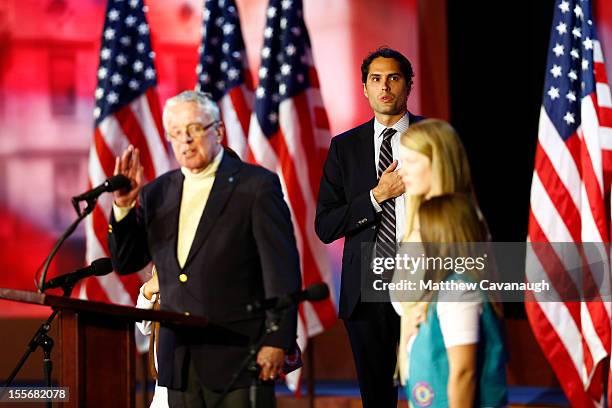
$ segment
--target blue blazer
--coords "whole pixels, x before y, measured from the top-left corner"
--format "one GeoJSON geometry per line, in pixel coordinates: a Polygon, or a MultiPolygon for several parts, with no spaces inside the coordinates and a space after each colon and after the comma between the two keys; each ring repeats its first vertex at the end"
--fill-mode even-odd
{"type": "MultiPolygon", "coordinates": [[[[285,202],[278,177],[264,168],[244,163],[225,152],[216,174],[212,189],[202,215],[184,268],[179,267],[176,253],[180,205],[184,177],[180,170],[170,171],[144,186],[140,193],[139,204],[126,218],[117,223],[112,216],[108,240],[115,270],[121,274],[133,273],[143,268],[148,262],[153,261],[158,271],[162,310],[204,316],[253,340],[264,330],[266,314],[249,314],[244,306],[256,300],[284,295],[300,289],[299,257],[289,210],[285,202]],[[181,274],[188,276],[185,283],[178,278],[181,274]]],[[[217,391],[222,390],[239,364],[248,352],[248,348],[223,344],[209,344],[203,333],[166,327],[161,325],[158,350],[159,384],[174,389],[185,386],[186,363],[191,356],[203,385],[217,391]]],[[[294,345],[297,331],[297,308],[292,308],[285,316],[277,333],[268,336],[264,345],[289,349],[294,345]]],[[[250,386],[250,375],[242,375],[236,387],[250,386]]]]}
{"type": "MultiPolygon", "coordinates": [[[[331,141],[320,184],[315,223],[315,229],[318,236],[324,243],[328,244],[340,238],[345,238],[342,262],[342,269],[339,312],[340,318],[349,318],[360,298],[361,284],[361,243],[370,243],[375,241],[376,229],[380,219],[372,205],[369,193],[378,183],[374,157],[375,152],[373,138],[374,118],[367,122],[335,137],[331,141]]],[[[414,115],[408,112],[410,125],[420,121],[424,117],[414,115]]]]}

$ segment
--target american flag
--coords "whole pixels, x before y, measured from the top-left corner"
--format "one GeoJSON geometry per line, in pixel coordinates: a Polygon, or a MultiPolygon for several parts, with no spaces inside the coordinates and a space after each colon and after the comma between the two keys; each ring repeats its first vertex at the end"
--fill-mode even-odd
{"type": "MultiPolygon", "coordinates": [[[[314,229],[315,206],[319,183],[330,135],[327,117],[321,97],[318,78],[313,62],[309,37],[304,20],[301,0],[270,0],[266,13],[267,17],[259,71],[259,84],[255,92],[254,110],[250,125],[249,145],[257,163],[279,174],[291,212],[301,263],[303,285],[308,286],[314,283],[325,282],[333,289],[330,263],[324,246],[317,238],[314,229]]],[[[309,338],[332,326],[337,319],[334,299],[329,299],[321,302],[303,303],[300,307],[298,325],[298,344],[303,351],[309,338]]],[[[299,385],[299,370],[287,376],[291,388],[299,385]]]]}
{"type": "MultiPolygon", "coordinates": [[[[147,9],[142,0],[109,0],[106,11],[100,51],[99,67],[97,73],[98,83],[95,93],[95,107],[94,111],[95,127],[89,158],[89,185],[97,185],[113,174],[115,159],[130,143],[139,149],[146,180],[151,180],[170,169],[170,164],[166,143],[163,137],[160,106],[155,90],[157,78],[153,63],[154,57],[149,36],[149,28],[145,15],[147,9]]],[[[115,274],[88,279],[79,296],[88,299],[135,306],[138,290],[142,282],[139,275],[120,276],[115,274]]],[[[104,194],[100,198],[92,216],[86,219],[86,258],[88,263],[98,258],[108,256],[107,235],[109,217],[112,205],[112,195],[104,194]]]]}
{"type": "Polygon", "coordinates": [[[233,0],[206,0],[204,4],[202,31],[202,42],[199,50],[200,60],[196,70],[198,77],[197,89],[211,94],[213,99],[220,107],[226,129],[226,138],[223,142],[238,154],[242,160],[253,159],[249,153],[247,141],[250,117],[252,109],[253,88],[251,75],[248,66],[237,7],[233,0]]]}
{"type": "MultiPolygon", "coordinates": [[[[543,102],[540,115],[538,139],[530,202],[529,237],[530,242],[609,243],[610,233],[609,197],[612,165],[612,100],[607,82],[602,51],[596,32],[595,22],[589,0],[558,0],[556,4],[548,54],[543,102]]],[[[559,302],[544,302],[534,293],[526,303],[527,314],[534,333],[572,406],[581,407],[600,406],[603,394],[604,377],[603,362],[610,354],[610,293],[599,293],[608,297],[581,301],[564,301],[561,294],[559,302]]],[[[537,267],[549,272],[552,265],[536,255],[537,267]]],[[[565,271],[556,270],[557,276],[549,277],[554,281],[568,280],[565,271]]],[[[604,285],[609,285],[610,271],[606,253],[605,266],[604,285]]],[[[591,271],[585,269],[581,278],[586,282],[592,279],[591,271]]]]}

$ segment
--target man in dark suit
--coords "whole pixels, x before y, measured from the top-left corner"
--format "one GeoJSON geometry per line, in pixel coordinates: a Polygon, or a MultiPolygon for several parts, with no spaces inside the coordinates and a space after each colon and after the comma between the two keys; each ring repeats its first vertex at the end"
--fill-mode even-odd
{"type": "MultiPolygon", "coordinates": [[[[267,317],[264,313],[249,314],[244,306],[256,300],[285,295],[300,289],[299,259],[289,211],[285,202],[278,177],[265,169],[244,163],[221,147],[224,129],[217,106],[205,93],[186,91],[168,100],[164,108],[163,122],[175,156],[181,168],[164,174],[144,186],[138,150],[130,146],[116,161],[115,173],[127,175],[132,181],[132,189],[115,193],[108,239],[115,269],[121,274],[136,272],[152,261],[158,272],[162,310],[204,316],[254,340],[263,333],[267,317]]],[[[159,333],[158,361],[159,385],[168,387],[170,406],[212,406],[249,350],[245,346],[209,344],[195,331],[181,331],[162,326],[159,333]]],[[[292,308],[284,317],[277,332],[268,335],[257,355],[257,363],[261,367],[258,406],[274,406],[274,381],[281,371],[285,352],[295,344],[297,325],[297,308],[292,308]]],[[[225,401],[224,407],[249,406],[248,390],[252,376],[244,372],[225,401]]]]}
{"type": "MultiPolygon", "coordinates": [[[[396,350],[399,339],[400,324],[399,317],[390,303],[368,303],[361,300],[361,275],[362,243],[376,243],[376,257],[381,250],[392,248],[383,256],[393,256],[395,244],[402,239],[405,230],[404,187],[397,171],[400,135],[412,124],[422,119],[407,112],[407,99],[412,85],[413,71],[410,63],[400,52],[387,48],[379,48],[364,59],[361,68],[364,93],[374,113],[373,119],[332,139],[320,185],[315,226],[319,238],[327,244],[344,237],[339,315],[345,322],[354,357],[364,407],[393,407],[397,405],[397,388],[393,379],[396,363],[396,350]]],[[[365,258],[370,259],[373,253],[368,253],[365,258]]]]}

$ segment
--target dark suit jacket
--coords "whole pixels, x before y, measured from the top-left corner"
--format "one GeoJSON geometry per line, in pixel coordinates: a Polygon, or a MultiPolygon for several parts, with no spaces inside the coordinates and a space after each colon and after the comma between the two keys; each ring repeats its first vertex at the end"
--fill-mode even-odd
{"type": "MultiPolygon", "coordinates": [[[[361,284],[361,243],[375,241],[376,227],[380,219],[371,202],[369,192],[378,184],[374,154],[374,119],[332,138],[320,184],[315,223],[316,233],[324,243],[330,243],[340,238],[345,237],[343,256],[339,312],[340,318],[349,318],[360,298],[361,284]]],[[[409,123],[414,124],[424,118],[409,113],[409,123]]]]}
{"type": "MultiPolygon", "coordinates": [[[[225,152],[216,174],[212,189],[196,232],[185,266],[179,267],[176,253],[180,204],[184,177],[180,170],[170,171],[144,186],[139,197],[139,205],[118,223],[111,217],[111,233],[107,236],[115,270],[121,274],[135,273],[152,260],[158,269],[162,310],[209,317],[213,321],[255,339],[264,329],[265,314],[249,314],[244,306],[256,300],[284,295],[300,289],[299,258],[289,211],[284,199],[278,177],[264,168],[243,163],[225,152]],[[189,280],[183,283],[179,281],[179,274],[186,274],[189,280]]],[[[247,352],[247,348],[220,344],[214,345],[207,344],[198,333],[180,331],[161,326],[158,353],[159,385],[175,388],[184,386],[185,363],[190,354],[203,385],[214,390],[222,390],[247,352]]],[[[265,345],[288,349],[295,344],[297,321],[297,308],[292,308],[284,317],[279,331],[268,336],[265,345]]],[[[243,375],[236,386],[241,387],[250,385],[250,376],[243,375]]]]}

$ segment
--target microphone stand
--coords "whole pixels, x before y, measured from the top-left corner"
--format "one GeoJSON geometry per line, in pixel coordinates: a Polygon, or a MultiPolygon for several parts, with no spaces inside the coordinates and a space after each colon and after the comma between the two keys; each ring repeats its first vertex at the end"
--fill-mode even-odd
{"type": "MultiPolygon", "coordinates": [[[[48,334],[52,322],[58,313],[55,309],[45,322],[37,330],[28,344],[24,353],[4,385],[3,391],[0,395],[0,399],[2,398],[31,354],[40,346],[43,351],[43,365],[45,384],[48,388],[52,386],[51,375],[53,367],[53,363],[51,359],[51,352],[54,345],[53,339],[48,334]]],[[[65,240],[74,232],[81,221],[94,210],[98,199],[95,198],[86,200],[87,206],[81,211],[78,201],[73,199],[72,203],[78,216],[77,218],[60,237],[47,257],[45,262],[38,286],[38,293],[44,293],[45,287],[45,279],[52,260],[65,240]]],[[[74,287],[74,283],[62,286],[64,297],[70,297],[74,287]]],[[[51,401],[47,401],[46,406],[50,408],[52,405],[51,401]]]]}
{"type": "MultiPolygon", "coordinates": [[[[3,386],[3,390],[0,399],[3,397],[19,372],[31,354],[40,346],[43,351],[43,367],[45,383],[45,387],[52,387],[52,382],[51,377],[53,366],[51,358],[51,352],[55,342],[48,335],[51,325],[59,310],[54,310],[45,322],[37,330],[28,344],[26,350],[3,386]]],[[[62,286],[64,297],[70,297],[74,284],[62,286]]],[[[46,407],[51,408],[52,404],[51,401],[46,401],[46,407]]]]}
{"type": "Polygon", "coordinates": [[[60,247],[69,236],[74,232],[81,221],[94,210],[97,200],[97,199],[86,200],[87,205],[85,209],[81,210],[77,201],[73,199],[72,203],[78,215],[77,219],[71,224],[58,240],[52,249],[45,262],[38,286],[38,293],[44,293],[45,287],[45,280],[51,261],[58,251],[60,247]]]}
{"type": "Polygon", "coordinates": [[[255,359],[260,348],[262,347],[267,335],[279,331],[280,323],[285,314],[285,310],[273,310],[269,323],[266,323],[266,328],[257,340],[249,346],[249,352],[233,375],[230,381],[226,386],[219,398],[212,408],[219,408],[227,395],[231,389],[236,383],[241,374],[245,371],[251,372],[252,378],[249,390],[249,403],[251,408],[257,408],[257,388],[259,380],[259,369],[255,359]]]}

